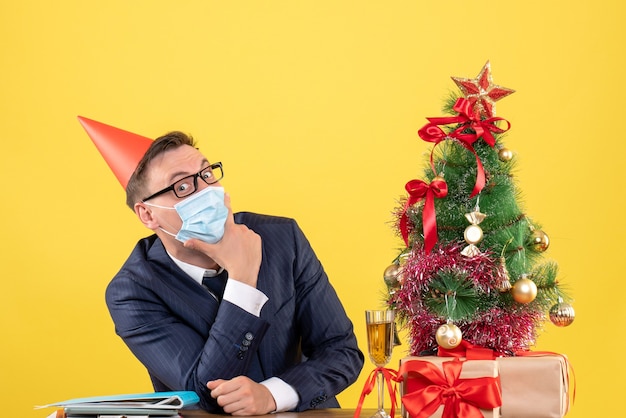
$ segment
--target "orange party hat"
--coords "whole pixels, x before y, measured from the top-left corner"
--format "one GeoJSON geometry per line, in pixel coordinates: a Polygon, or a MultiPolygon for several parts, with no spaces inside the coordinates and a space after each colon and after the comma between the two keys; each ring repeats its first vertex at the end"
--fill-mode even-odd
{"type": "Polygon", "coordinates": [[[153,142],[153,140],[115,127],[80,116],[78,116],[79,121],[125,190],[129,180],[145,153],[153,142]]]}

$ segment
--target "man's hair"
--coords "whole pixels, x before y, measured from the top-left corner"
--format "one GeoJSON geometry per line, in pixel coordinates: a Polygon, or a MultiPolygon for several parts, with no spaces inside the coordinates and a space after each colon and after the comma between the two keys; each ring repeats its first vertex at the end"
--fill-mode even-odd
{"type": "Polygon", "coordinates": [[[148,179],[147,174],[147,170],[151,162],[158,156],[169,150],[185,145],[196,147],[194,139],[189,135],[179,131],[172,131],[156,139],[150,146],[140,161],[137,167],[128,181],[126,189],[126,203],[133,211],[135,203],[145,198],[148,193],[146,184],[148,179]]]}

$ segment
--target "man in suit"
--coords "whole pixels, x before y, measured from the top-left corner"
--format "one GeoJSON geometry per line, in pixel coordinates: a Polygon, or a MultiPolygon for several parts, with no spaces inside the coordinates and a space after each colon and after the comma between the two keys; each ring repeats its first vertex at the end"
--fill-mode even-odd
{"type": "MultiPolygon", "coordinates": [[[[151,142],[126,184],[127,202],[142,223],[155,234],[141,240],[107,288],[106,301],[118,334],[147,369],[156,391],[193,390],[200,396],[200,407],[211,412],[224,412],[236,415],[256,415],[279,411],[339,407],[335,395],[356,381],[364,360],[353,332],[353,326],[308,241],[294,220],[245,212],[233,214],[227,193],[223,199],[224,219],[214,214],[197,213],[194,220],[181,219],[181,201],[201,212],[205,188],[219,188],[222,175],[221,163],[210,163],[195,146],[193,139],[180,132],[171,132],[151,142]],[[216,240],[184,237],[190,224],[210,225],[206,234],[217,234],[216,240]],[[207,290],[221,279],[227,281],[215,290],[207,290]]],[[[95,143],[97,134],[92,128],[103,129],[97,122],[80,119],[95,143]]]]}

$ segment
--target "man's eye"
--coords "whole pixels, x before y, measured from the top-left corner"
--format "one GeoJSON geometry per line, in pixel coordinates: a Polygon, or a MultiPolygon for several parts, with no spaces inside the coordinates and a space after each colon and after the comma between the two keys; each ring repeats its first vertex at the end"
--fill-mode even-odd
{"type": "Polygon", "coordinates": [[[183,182],[177,185],[177,192],[179,193],[183,193],[190,190],[193,186],[193,185],[187,182],[183,182]]]}
{"type": "Polygon", "coordinates": [[[207,171],[202,174],[202,178],[205,180],[209,179],[214,176],[213,175],[211,171],[207,171]]]}

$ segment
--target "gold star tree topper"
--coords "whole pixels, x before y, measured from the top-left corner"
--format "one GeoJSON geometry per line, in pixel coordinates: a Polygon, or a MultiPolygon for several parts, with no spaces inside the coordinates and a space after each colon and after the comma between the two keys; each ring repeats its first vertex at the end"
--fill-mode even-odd
{"type": "Polygon", "coordinates": [[[515,92],[514,90],[493,84],[490,65],[488,60],[476,78],[472,79],[456,77],[451,78],[457,85],[465,96],[470,102],[474,111],[480,115],[489,118],[495,116],[496,108],[495,102],[515,92]]]}

